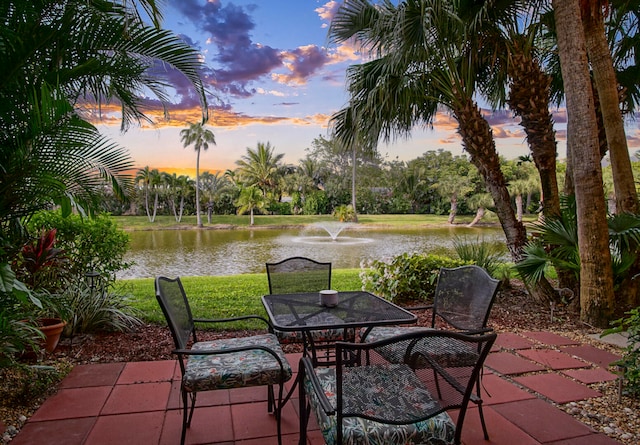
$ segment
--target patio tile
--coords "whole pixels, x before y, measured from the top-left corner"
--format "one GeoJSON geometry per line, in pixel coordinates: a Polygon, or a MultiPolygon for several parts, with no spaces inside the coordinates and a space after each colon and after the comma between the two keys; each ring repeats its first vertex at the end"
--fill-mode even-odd
{"type": "Polygon", "coordinates": [[[603,434],[590,434],[590,435],[548,443],[547,445],[619,445],[619,442],[603,434]]]}
{"type": "Polygon", "coordinates": [[[509,352],[496,352],[494,353],[490,353],[485,361],[486,366],[493,369],[499,373],[509,375],[544,370],[544,368],[537,364],[509,352]]]}
{"type": "Polygon", "coordinates": [[[72,388],[59,390],[56,394],[47,399],[34,415],[30,419],[30,421],[39,421],[76,418],[98,416],[109,395],[113,388],[109,386],[102,386],[100,387],[72,388]]]}
{"type": "Polygon", "coordinates": [[[620,359],[621,356],[599,348],[589,345],[581,345],[575,346],[566,346],[561,349],[566,352],[598,365],[604,368],[608,368],[611,363],[620,359]]]}
{"type": "Polygon", "coordinates": [[[76,388],[96,386],[113,386],[116,382],[126,363],[101,363],[103,364],[76,365],[68,375],[63,380],[60,384],[59,388],[76,388]]]}
{"type": "Polygon", "coordinates": [[[539,442],[544,443],[583,436],[590,434],[592,430],[569,415],[559,409],[540,399],[535,399],[519,401],[497,405],[491,407],[499,414],[514,424],[539,442]]]}
{"type": "MultiPolygon", "coordinates": [[[[489,438],[489,442],[485,442],[479,415],[477,408],[471,408],[467,410],[463,426],[461,439],[464,445],[475,445],[489,443],[492,445],[539,445],[540,443],[524,432],[491,408],[485,406],[483,410],[489,438]]],[[[457,421],[458,410],[450,413],[454,422],[457,421]]]]}
{"type": "MultiPolygon", "coordinates": [[[[267,402],[261,402],[259,403],[248,403],[231,405],[232,421],[235,440],[241,440],[272,436],[277,434],[277,423],[274,415],[267,412],[267,402]]],[[[284,406],[282,414],[282,434],[291,434],[299,432],[299,419],[295,411],[291,405],[288,404],[284,406]]]]}
{"type": "Polygon", "coordinates": [[[259,402],[266,401],[268,396],[267,390],[267,386],[255,386],[253,387],[237,388],[229,390],[229,398],[231,404],[237,404],[259,402]]]}
{"type": "Polygon", "coordinates": [[[514,380],[531,389],[558,403],[564,403],[601,396],[602,394],[586,386],[555,373],[547,373],[514,378],[514,380]]]}
{"type": "Polygon", "coordinates": [[[97,419],[96,417],[87,417],[83,418],[67,419],[60,420],[37,422],[30,421],[26,423],[19,433],[10,443],[14,445],[30,445],[37,444],[60,445],[81,445],[91,430],[97,419]]]}
{"type": "Polygon", "coordinates": [[[136,444],[151,444],[158,443],[161,434],[164,415],[164,411],[158,411],[154,412],[149,412],[100,416],[87,439],[86,445],[100,445],[123,444],[127,443],[136,444]]]}
{"type": "MultiPolygon", "coordinates": [[[[253,439],[236,441],[234,445],[278,445],[277,435],[253,439]]],[[[288,434],[282,436],[282,445],[298,445],[299,441],[299,434],[288,434]]]]}
{"type": "Polygon", "coordinates": [[[494,349],[504,348],[505,349],[526,349],[531,348],[534,344],[531,340],[524,337],[518,334],[514,333],[504,332],[500,332],[493,346],[494,349]]]}
{"type": "Polygon", "coordinates": [[[117,384],[126,384],[171,381],[176,367],[176,362],[172,360],[166,360],[162,361],[128,362],[118,380],[117,384]]]}
{"type": "Polygon", "coordinates": [[[616,380],[618,376],[602,368],[598,367],[599,368],[579,369],[574,369],[562,371],[564,375],[565,374],[585,384],[589,384],[602,382],[616,380]]]}
{"type": "Polygon", "coordinates": [[[530,338],[547,345],[557,346],[574,345],[578,345],[579,342],[557,334],[549,332],[537,331],[520,332],[523,336],[530,338]]]}
{"type": "Polygon", "coordinates": [[[527,399],[536,397],[532,394],[525,391],[513,384],[495,375],[486,375],[482,378],[481,393],[484,405],[491,405],[527,399]]]}
{"type": "Polygon", "coordinates": [[[117,414],[150,411],[164,411],[167,407],[171,385],[169,382],[160,382],[158,383],[144,383],[132,385],[116,385],[104,406],[101,413],[103,415],[117,414]]]}
{"type": "Polygon", "coordinates": [[[588,366],[585,362],[572,357],[565,353],[559,351],[548,349],[531,349],[527,350],[522,350],[517,352],[525,357],[554,370],[557,370],[573,368],[584,368],[588,366]]]}
{"type": "MultiPolygon", "coordinates": [[[[213,443],[220,444],[227,443],[234,444],[233,429],[231,413],[231,408],[228,404],[224,406],[216,406],[196,408],[193,415],[191,425],[187,430],[185,444],[191,444],[213,443]]],[[[162,445],[174,445],[180,442],[182,423],[182,414],[181,410],[168,410],[164,419],[164,425],[159,443],[162,445]]]]}

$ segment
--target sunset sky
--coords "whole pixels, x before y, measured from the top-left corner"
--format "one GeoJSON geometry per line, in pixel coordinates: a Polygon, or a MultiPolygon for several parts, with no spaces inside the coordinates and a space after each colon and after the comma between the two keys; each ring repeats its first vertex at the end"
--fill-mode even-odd
{"type": "MultiPolygon", "coordinates": [[[[285,153],[284,162],[297,164],[318,135],[328,136],[328,122],[330,115],[346,105],[345,74],[347,66],[363,60],[348,46],[329,45],[327,39],[328,25],[340,2],[311,0],[168,0],[163,27],[174,31],[203,53],[207,68],[204,79],[209,92],[210,116],[208,128],[214,132],[217,144],[201,154],[201,170],[217,171],[235,168],[235,161],[260,142],[272,144],[276,153],[285,153]]],[[[155,119],[155,127],[132,128],[124,135],[120,134],[120,123],[117,113],[104,113],[98,128],[130,151],[137,168],[148,167],[194,176],[195,153],[192,147],[182,148],[179,131],[200,118],[197,100],[191,95],[186,80],[176,72],[164,72],[175,86],[169,122],[161,118],[161,107],[150,100],[156,111],[147,113],[155,119]]],[[[430,150],[444,149],[462,155],[460,139],[456,133],[456,123],[447,113],[440,113],[432,129],[416,129],[410,140],[400,140],[388,146],[381,144],[378,151],[388,159],[411,160],[430,150]]],[[[494,112],[484,107],[485,113],[493,129],[498,151],[507,158],[514,158],[528,152],[523,131],[509,113],[504,111],[494,112]]],[[[564,158],[566,114],[561,110],[553,110],[556,124],[559,157],[564,158]]],[[[638,126],[636,122],[627,129],[631,153],[638,149],[638,126]]]]}

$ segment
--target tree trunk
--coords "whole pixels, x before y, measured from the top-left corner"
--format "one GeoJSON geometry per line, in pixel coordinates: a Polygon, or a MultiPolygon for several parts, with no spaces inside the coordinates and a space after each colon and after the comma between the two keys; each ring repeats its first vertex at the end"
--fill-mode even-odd
{"type": "Polygon", "coordinates": [[[358,221],[358,214],[356,204],[356,163],[357,159],[356,154],[356,147],[354,143],[352,154],[352,205],[354,214],[353,215],[353,221],[356,222],[358,221]]]}
{"type": "Polygon", "coordinates": [[[559,192],[556,173],[556,142],[552,116],[549,110],[551,77],[541,70],[539,61],[532,58],[530,50],[525,50],[525,44],[516,45],[517,53],[513,55],[513,62],[509,66],[509,75],[511,80],[508,103],[510,107],[517,116],[521,117],[521,125],[525,131],[533,159],[540,176],[543,200],[543,213],[546,218],[560,216],[560,205],[559,192]]]}
{"type": "Polygon", "coordinates": [[[201,218],[200,209],[200,197],[199,190],[200,192],[199,181],[199,167],[200,153],[200,149],[196,150],[197,155],[196,160],[196,179],[195,183],[196,189],[196,209],[197,223],[197,227],[201,227],[203,226],[201,218]]]}
{"type": "Polygon", "coordinates": [[[568,139],[567,146],[571,146],[573,174],[575,189],[578,229],[578,241],[581,265],[580,276],[580,303],[582,320],[593,325],[603,327],[607,325],[613,313],[614,299],[612,273],[608,239],[608,231],[598,143],[597,127],[593,94],[584,94],[591,91],[591,85],[583,31],[581,20],[579,0],[553,0],[554,14],[558,36],[558,46],[567,105],[568,121],[567,129],[568,139]]]}
{"type": "Polygon", "coordinates": [[[522,222],[523,216],[523,198],[521,193],[517,193],[515,198],[516,208],[516,217],[519,222],[522,222]]]}
{"type": "Polygon", "coordinates": [[[511,202],[505,179],[501,169],[499,156],[495,148],[495,143],[490,126],[482,114],[476,103],[470,97],[460,98],[461,103],[460,108],[453,110],[459,125],[458,131],[462,138],[465,150],[470,154],[471,162],[476,166],[484,180],[486,186],[493,199],[496,208],[496,212],[506,237],[508,249],[514,262],[519,262],[522,258],[522,253],[526,240],[526,231],[524,225],[517,221],[511,202]]]}
{"type": "Polygon", "coordinates": [[[253,226],[254,224],[254,215],[253,206],[250,210],[250,225],[253,226]]]}
{"type": "Polygon", "coordinates": [[[450,225],[454,224],[454,221],[457,214],[457,194],[455,193],[451,195],[450,204],[451,202],[450,210],[447,223],[450,225]]]}
{"type": "Polygon", "coordinates": [[[159,197],[157,191],[156,191],[154,200],[154,204],[152,217],[150,221],[154,223],[155,219],[157,213],[158,201],[159,197]]]}
{"type": "Polygon", "coordinates": [[[485,213],[485,208],[483,207],[479,207],[476,212],[476,214],[474,218],[467,226],[468,227],[472,227],[476,224],[484,217],[485,213]]]}
{"type": "Polygon", "coordinates": [[[610,156],[616,200],[616,208],[618,213],[638,213],[638,201],[628,149],[622,116],[619,103],[618,84],[608,43],[606,38],[602,8],[599,1],[591,8],[585,8],[582,16],[586,45],[596,86],[610,156]]]}

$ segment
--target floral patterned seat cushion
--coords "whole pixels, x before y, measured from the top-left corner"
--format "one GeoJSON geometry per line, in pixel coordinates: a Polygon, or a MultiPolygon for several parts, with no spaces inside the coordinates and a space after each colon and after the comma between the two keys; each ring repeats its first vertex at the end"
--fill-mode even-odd
{"type": "MultiPolygon", "coordinates": [[[[324,329],[314,330],[310,332],[314,342],[330,342],[343,341],[345,336],[343,328],[328,328],[324,329]]],[[[283,331],[275,329],[275,333],[282,344],[303,343],[303,335],[302,331],[283,331]]],[[[319,313],[308,317],[309,324],[329,324],[342,323],[341,319],[329,313],[319,313]]],[[[278,324],[285,325],[292,323],[295,320],[294,315],[278,315],[278,324]]],[[[299,314],[298,318],[305,318],[306,314],[299,314]]]]}
{"type": "MultiPolygon", "coordinates": [[[[350,368],[349,372],[343,374],[344,390],[344,412],[365,412],[370,415],[386,419],[392,418],[410,423],[403,425],[393,425],[357,417],[344,417],[342,427],[344,444],[390,445],[411,444],[436,444],[440,445],[453,444],[455,435],[455,425],[447,413],[442,412],[426,420],[411,422],[412,418],[424,416],[429,412],[438,412],[440,405],[406,365],[388,365],[386,366],[367,366],[350,368]],[[382,393],[389,397],[380,397],[382,393]]],[[[327,445],[336,445],[336,415],[327,415],[320,405],[309,378],[305,377],[304,385],[310,400],[311,408],[315,414],[327,445]]],[[[336,408],[336,379],[335,368],[316,368],[316,374],[323,390],[332,405],[336,408]]]]}
{"type": "MultiPolygon", "coordinates": [[[[257,349],[231,353],[211,355],[193,355],[188,357],[183,378],[183,386],[188,391],[202,391],[274,384],[278,381],[281,371],[279,363],[269,352],[261,349],[257,349]]],[[[242,337],[194,343],[191,350],[222,350],[253,345],[265,346],[277,353],[283,363],[285,376],[284,381],[288,381],[292,375],[292,370],[279,344],[277,337],[273,333],[248,337],[242,337]]]]}
{"type": "MultiPolygon", "coordinates": [[[[438,341],[431,341],[427,336],[420,341],[427,343],[430,357],[441,366],[446,367],[455,367],[472,366],[476,363],[478,356],[478,352],[469,347],[468,343],[457,341],[454,339],[450,339],[445,343],[438,341]]],[[[432,330],[432,328],[422,327],[375,327],[365,339],[365,342],[372,342],[389,338],[395,336],[421,330],[432,330]]],[[[394,343],[387,346],[376,348],[380,354],[384,356],[388,361],[395,363],[400,363],[404,362],[405,354],[405,349],[401,343],[394,343]]],[[[419,358],[418,363],[413,365],[420,367],[430,367],[423,358],[419,358]]]]}

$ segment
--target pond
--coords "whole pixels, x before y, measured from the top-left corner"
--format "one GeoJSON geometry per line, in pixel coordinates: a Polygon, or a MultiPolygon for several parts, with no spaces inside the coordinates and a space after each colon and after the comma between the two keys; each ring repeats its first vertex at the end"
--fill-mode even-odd
{"type": "Polygon", "coordinates": [[[130,232],[131,248],[124,260],[136,263],[133,267],[117,274],[119,279],[154,277],[158,275],[173,276],[193,276],[226,275],[265,272],[265,263],[278,261],[293,256],[304,256],[320,261],[331,261],[334,268],[359,268],[363,261],[375,259],[386,260],[405,252],[445,254],[452,251],[453,241],[456,237],[472,242],[482,240],[494,242],[506,250],[504,234],[500,228],[453,226],[449,227],[410,229],[380,228],[362,230],[355,227],[346,227],[333,241],[329,233],[319,227],[310,227],[303,229],[278,229],[264,228],[232,230],[167,230],[130,232]]]}

